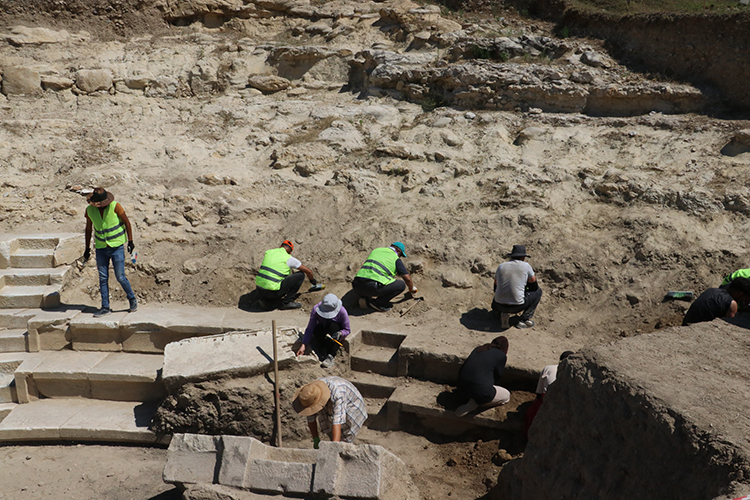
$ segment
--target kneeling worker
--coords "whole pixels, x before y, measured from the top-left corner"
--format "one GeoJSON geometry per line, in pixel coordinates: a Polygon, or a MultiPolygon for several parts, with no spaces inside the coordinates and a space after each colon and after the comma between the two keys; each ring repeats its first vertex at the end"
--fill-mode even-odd
{"type": "Polygon", "coordinates": [[[688,310],[683,321],[683,326],[701,322],[711,321],[717,318],[733,318],[736,314],[738,310],[746,308],[750,300],[750,279],[742,277],[738,277],[731,281],[726,289],[720,288],[710,288],[703,292],[693,303],[688,310]]]}
{"type": "Polygon", "coordinates": [[[402,292],[408,286],[410,292],[416,293],[418,289],[414,285],[408,272],[400,257],[406,257],[404,244],[400,242],[395,242],[388,247],[377,248],[372,251],[352,282],[353,291],[359,296],[364,298],[368,306],[380,312],[386,312],[391,310],[392,306],[390,301],[402,292]],[[396,275],[400,276],[404,281],[396,280],[396,275]]]}
{"type": "Polygon", "coordinates": [[[293,243],[285,239],[279,247],[266,251],[255,281],[261,300],[261,305],[267,310],[280,309],[284,310],[301,308],[302,304],[294,301],[301,286],[306,275],[312,285],[317,285],[311,270],[305,266],[297,259],[290,256],[294,247],[293,243]],[[300,273],[291,272],[294,269],[299,269],[300,273]]]}
{"type": "Polygon", "coordinates": [[[542,293],[531,265],[524,260],[528,256],[524,245],[514,245],[511,253],[507,255],[511,260],[498,266],[495,275],[494,287],[495,291],[492,304],[492,310],[497,312],[510,314],[521,313],[516,328],[532,328],[535,324],[532,318],[541,299],[542,293]]]}
{"type": "Polygon", "coordinates": [[[318,356],[324,368],[332,368],[335,363],[335,357],[343,341],[350,333],[350,322],[348,314],[341,301],[335,294],[330,293],[326,295],[320,303],[313,307],[308,324],[303,336],[302,344],[296,352],[297,356],[303,355],[312,349],[318,356]]]}
{"type": "Polygon", "coordinates": [[[296,391],[293,403],[294,410],[299,414],[307,417],[308,425],[312,436],[315,450],[319,448],[320,437],[318,432],[328,435],[331,441],[353,442],[368,417],[364,400],[359,392],[352,383],[340,377],[331,376],[319,379],[301,387],[296,391]]]}
{"type": "Polygon", "coordinates": [[[504,371],[507,360],[507,354],[509,346],[508,339],[502,335],[492,340],[492,342],[475,348],[460,368],[458,376],[457,387],[460,393],[469,398],[469,402],[456,408],[456,415],[462,417],[479,407],[490,408],[508,403],[510,399],[510,392],[499,385],[499,380],[504,371]]]}

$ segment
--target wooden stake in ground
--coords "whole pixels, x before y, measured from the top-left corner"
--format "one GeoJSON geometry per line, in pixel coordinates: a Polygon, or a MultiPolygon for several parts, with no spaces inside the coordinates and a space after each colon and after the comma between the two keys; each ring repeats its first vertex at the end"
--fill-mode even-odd
{"type": "Polygon", "coordinates": [[[276,429],[277,435],[276,444],[280,449],[282,446],[282,439],[280,405],[279,380],[277,344],[277,333],[276,320],[272,320],[273,342],[274,373],[274,391],[276,415],[276,429]]]}

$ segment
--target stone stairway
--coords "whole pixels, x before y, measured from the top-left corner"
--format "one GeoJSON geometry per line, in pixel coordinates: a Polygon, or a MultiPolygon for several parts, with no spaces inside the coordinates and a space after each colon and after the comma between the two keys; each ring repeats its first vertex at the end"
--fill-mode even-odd
{"type": "Polygon", "coordinates": [[[0,309],[0,344],[6,352],[0,352],[0,441],[18,442],[40,440],[69,439],[88,441],[134,442],[147,444],[168,442],[168,438],[157,438],[148,428],[158,401],[166,395],[163,372],[165,346],[171,342],[198,337],[256,329],[261,324],[270,326],[270,321],[233,308],[203,308],[183,306],[163,307],[143,306],[133,313],[117,312],[98,318],[93,317],[94,307],[64,306],[53,310],[31,309],[0,309]]]}
{"type": "Polygon", "coordinates": [[[83,254],[83,235],[72,233],[61,233],[59,234],[13,235],[0,236],[0,308],[54,308],[60,305],[60,290],[65,275],[69,269],[68,265],[83,254]]]}
{"type": "MultiPolygon", "coordinates": [[[[444,435],[458,435],[474,432],[484,433],[485,436],[507,431],[520,431],[523,427],[523,416],[526,406],[535,396],[526,392],[512,392],[511,401],[505,405],[465,417],[457,417],[454,410],[459,403],[451,385],[444,385],[444,376],[440,375],[436,381],[415,379],[408,377],[410,369],[416,368],[420,373],[441,373],[444,361],[436,357],[435,366],[412,367],[400,352],[406,336],[392,333],[369,331],[365,330],[351,335],[347,338],[351,367],[351,380],[365,399],[369,417],[367,423],[368,427],[379,430],[405,430],[419,434],[435,432],[444,435]]],[[[432,357],[426,356],[422,362],[429,364],[432,357]]],[[[460,366],[462,360],[453,363],[460,366]]]]}

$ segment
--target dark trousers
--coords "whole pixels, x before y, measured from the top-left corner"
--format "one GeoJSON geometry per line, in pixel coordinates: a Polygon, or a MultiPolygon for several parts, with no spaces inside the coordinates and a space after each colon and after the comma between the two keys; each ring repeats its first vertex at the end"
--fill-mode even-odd
{"type": "Polygon", "coordinates": [[[304,281],[305,277],[304,273],[300,272],[294,272],[285,278],[281,283],[279,290],[268,290],[258,287],[257,289],[260,296],[264,301],[268,303],[269,307],[276,308],[283,304],[287,304],[294,301],[301,286],[304,281]]]}
{"type": "Polygon", "coordinates": [[[499,313],[504,313],[513,314],[522,312],[520,319],[523,321],[530,320],[533,316],[542,296],[542,289],[540,288],[534,291],[525,291],[524,304],[514,305],[506,305],[498,303],[493,299],[492,306],[492,310],[499,313]]]}
{"type": "Polygon", "coordinates": [[[374,280],[358,277],[352,281],[352,287],[354,291],[358,296],[368,298],[374,297],[373,303],[381,307],[386,307],[390,306],[390,301],[405,290],[406,286],[405,282],[399,279],[387,285],[384,285],[374,280]]]}
{"type": "Polygon", "coordinates": [[[326,335],[330,335],[335,338],[337,333],[340,329],[340,325],[333,321],[332,321],[327,324],[318,324],[313,331],[312,337],[310,341],[310,346],[317,355],[322,362],[328,355],[336,356],[340,346],[334,341],[326,337],[326,335]]]}

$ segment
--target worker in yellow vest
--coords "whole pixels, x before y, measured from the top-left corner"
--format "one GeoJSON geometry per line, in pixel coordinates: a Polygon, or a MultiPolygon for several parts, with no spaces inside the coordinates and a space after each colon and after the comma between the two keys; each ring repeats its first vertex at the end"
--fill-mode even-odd
{"type": "Polygon", "coordinates": [[[114,196],[101,187],[97,187],[87,198],[89,205],[86,210],[85,215],[86,223],[84,260],[88,260],[90,256],[90,244],[93,231],[96,251],[96,261],[99,277],[99,282],[102,306],[93,316],[98,317],[111,313],[109,298],[108,280],[109,276],[109,263],[112,262],[116,278],[124,290],[129,301],[129,312],[137,311],[137,300],[125,273],[124,263],[125,259],[124,246],[127,241],[128,252],[132,255],[134,249],[134,245],[131,225],[123,208],[120,204],[114,201],[114,196]]]}
{"type": "Polygon", "coordinates": [[[395,242],[388,247],[377,248],[372,251],[352,282],[353,291],[360,297],[364,299],[367,306],[375,310],[382,312],[390,311],[392,307],[391,300],[408,288],[411,293],[416,293],[417,289],[412,282],[410,275],[400,258],[406,256],[404,243],[395,242]],[[402,277],[403,281],[396,279],[396,276],[402,277]]]}
{"type": "Polygon", "coordinates": [[[306,275],[312,286],[318,285],[312,271],[297,259],[291,256],[294,246],[290,240],[284,240],[280,247],[266,251],[262,262],[255,279],[258,293],[260,297],[259,304],[261,308],[267,310],[280,309],[284,310],[301,308],[302,304],[294,301],[299,296],[298,292],[306,275]],[[300,273],[292,272],[299,269],[300,273]]]}

